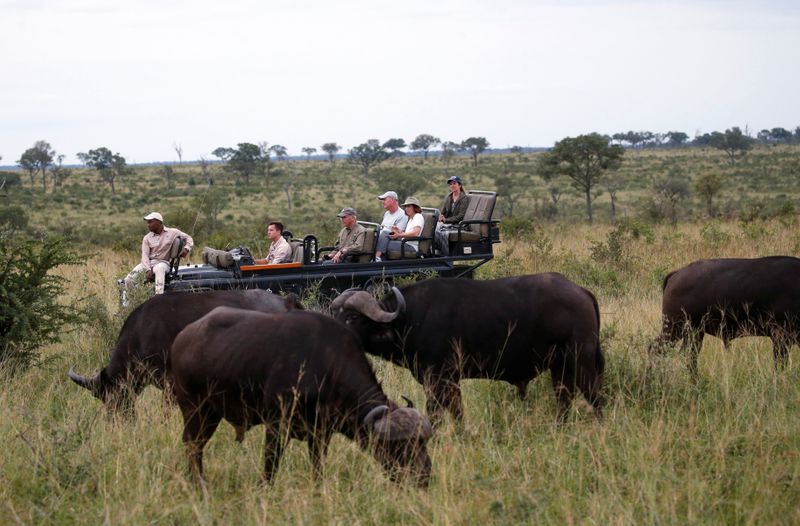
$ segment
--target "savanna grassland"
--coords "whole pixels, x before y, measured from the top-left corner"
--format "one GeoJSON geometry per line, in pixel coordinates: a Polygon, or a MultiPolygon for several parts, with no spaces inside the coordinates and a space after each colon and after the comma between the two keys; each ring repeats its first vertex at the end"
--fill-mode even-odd
{"type": "MultiPolygon", "coordinates": [[[[66,378],[71,363],[88,372],[103,367],[120,325],[114,279],[135,263],[144,212],[161,209],[166,215],[189,205],[202,184],[188,184],[191,167],[177,168],[186,178],[159,197],[157,174],[146,170],[120,188],[118,197],[76,175],[75,189],[62,188],[63,203],[19,188],[11,201],[25,204],[36,227],[72,234],[81,245],[89,256],[84,265],[59,268],[68,285],[64,301],[89,311],[92,320],[43,350],[41,365],[3,377],[0,398],[0,523],[106,523],[498,524],[521,523],[580,524],[798,524],[800,510],[800,350],[793,348],[786,370],[774,369],[770,341],[764,338],[738,338],[727,353],[718,339],[707,336],[701,353],[699,379],[689,377],[685,356],[676,348],[661,356],[648,355],[647,346],[659,331],[661,281],[668,271],[704,257],[749,257],[800,253],[800,223],[792,207],[800,193],[800,180],[790,172],[799,150],[764,148],[729,167],[717,153],[688,150],[626,153],[626,189],[620,193],[617,225],[607,222],[608,202],[599,197],[595,226],[580,223],[582,201],[565,190],[556,217],[546,221],[535,213],[547,205],[547,184],[525,172],[533,159],[486,156],[475,170],[459,158],[449,167],[413,159],[398,161],[384,170],[417,171],[434,182],[415,193],[435,205],[443,193],[443,173],[462,173],[472,188],[491,189],[502,168],[531,183],[505,223],[495,260],[480,269],[479,279],[556,270],[597,293],[601,311],[601,339],[606,358],[606,417],[597,423],[581,398],[563,425],[555,422],[555,403],[547,374],[531,383],[526,401],[518,401],[514,387],[494,381],[464,381],[465,425],[460,431],[448,420],[430,442],[434,478],[428,491],[391,483],[371,456],[340,436],[333,439],[322,483],[313,482],[305,444],[290,443],[273,487],[260,486],[263,434],[257,426],[237,445],[232,427],[222,424],[206,449],[206,487],[194,486],[187,477],[179,410],[164,403],[160,391],[149,387],[137,403],[135,420],[108,420],[99,402],[66,378]],[[705,207],[691,196],[682,202],[677,226],[644,221],[652,180],[677,166],[690,177],[716,169],[726,177],[717,219],[705,219],[705,207]]],[[[274,180],[247,188],[229,181],[230,201],[220,213],[220,230],[196,236],[203,242],[243,242],[261,235],[263,218],[291,218],[288,227],[305,234],[332,223],[336,209],[354,204],[374,219],[380,216],[375,192],[387,189],[377,169],[368,181],[342,164],[329,171],[323,162],[287,164],[274,180]],[[291,213],[279,181],[296,176],[291,213]]],[[[376,359],[372,361],[388,395],[397,401],[403,393],[424,408],[422,390],[404,370],[376,359]]]]}

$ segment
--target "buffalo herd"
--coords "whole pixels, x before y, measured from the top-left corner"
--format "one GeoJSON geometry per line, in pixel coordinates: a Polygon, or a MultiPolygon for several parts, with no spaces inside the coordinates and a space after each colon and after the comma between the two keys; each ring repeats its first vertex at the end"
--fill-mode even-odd
{"type": "MultiPolygon", "coordinates": [[[[192,475],[201,479],[203,448],[223,418],[235,427],[238,441],[253,425],[265,425],[264,479],[270,481],[278,466],[286,437],[307,441],[315,477],[320,477],[329,440],[337,431],[372,453],[393,480],[411,479],[425,487],[431,477],[431,463],[425,446],[446,411],[458,422],[464,418],[459,380],[471,378],[502,380],[514,386],[522,399],[531,380],[549,370],[556,400],[558,420],[563,420],[575,395],[580,392],[590,404],[596,418],[602,418],[604,359],[600,344],[600,312],[594,295],[556,272],[484,281],[448,278],[432,279],[392,288],[381,300],[362,290],[347,290],[331,302],[331,316],[304,310],[297,298],[256,290],[170,293],[153,297],[133,311],[125,321],[107,367],[89,378],[70,370],[69,377],[104,402],[110,413],[131,409],[135,397],[148,383],[160,387],[178,403],[184,420],[183,438],[192,475]],[[375,355],[407,369],[425,390],[427,417],[409,403],[404,408],[387,398],[365,354],[375,355]]],[[[776,368],[786,365],[789,347],[800,342],[800,258],[777,256],[755,259],[717,259],[697,261],[668,275],[663,281],[662,332],[650,349],[657,351],[679,340],[689,349],[689,371],[697,375],[697,358],[704,334],[720,336],[725,344],[739,336],[768,336],[772,339],[776,368]]]]}

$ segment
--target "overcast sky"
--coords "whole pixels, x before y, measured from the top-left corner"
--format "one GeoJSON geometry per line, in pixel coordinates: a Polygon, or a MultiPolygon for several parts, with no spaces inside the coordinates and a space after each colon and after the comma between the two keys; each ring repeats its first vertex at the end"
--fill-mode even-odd
{"type": "Polygon", "coordinates": [[[747,125],[751,131],[780,126],[793,129],[800,124],[800,1],[668,1],[406,0],[395,3],[377,0],[176,0],[0,0],[0,164],[12,164],[37,140],[46,140],[72,163],[76,153],[105,145],[131,162],[177,161],[173,143],[183,146],[184,160],[208,157],[217,146],[234,146],[240,142],[283,144],[291,154],[301,154],[301,148],[335,141],[346,149],[370,139],[404,138],[408,143],[421,132],[457,142],[471,136],[486,136],[492,147],[549,146],[561,138],[594,131],[609,133],[628,130],[703,132],[747,125]]]}

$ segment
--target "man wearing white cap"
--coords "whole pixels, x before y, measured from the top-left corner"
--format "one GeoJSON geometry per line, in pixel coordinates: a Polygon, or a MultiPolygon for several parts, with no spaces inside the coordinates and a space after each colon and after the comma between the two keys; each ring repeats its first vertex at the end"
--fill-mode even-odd
{"type": "Polygon", "coordinates": [[[193,240],[189,235],[176,228],[164,227],[162,214],[156,212],[152,212],[144,217],[150,232],[143,237],[141,255],[141,262],[125,277],[124,282],[126,287],[130,286],[138,273],[145,271],[148,278],[155,277],[155,294],[162,294],[164,291],[165,277],[170,268],[169,263],[169,253],[176,238],[180,236],[185,239],[185,244],[180,256],[182,258],[187,256],[193,246],[193,240]]]}
{"type": "Polygon", "coordinates": [[[398,194],[393,191],[388,191],[378,197],[383,203],[383,207],[385,211],[381,224],[381,231],[392,231],[392,227],[397,227],[400,231],[404,231],[408,221],[408,217],[405,213],[399,206],[399,201],[398,194]]]}

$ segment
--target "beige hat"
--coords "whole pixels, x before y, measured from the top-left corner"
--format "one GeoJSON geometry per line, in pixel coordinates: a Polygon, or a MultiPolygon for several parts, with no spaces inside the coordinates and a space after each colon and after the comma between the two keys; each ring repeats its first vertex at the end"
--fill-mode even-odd
{"type": "Polygon", "coordinates": [[[399,206],[404,207],[410,205],[414,205],[421,208],[420,202],[417,198],[413,196],[409,196],[402,205],[399,206]]]}
{"type": "Polygon", "coordinates": [[[144,215],[144,220],[149,221],[154,219],[159,221],[163,223],[163,218],[161,214],[156,212],[152,212],[145,216],[144,215]]]}

